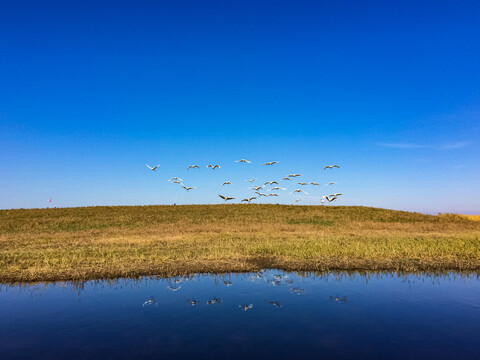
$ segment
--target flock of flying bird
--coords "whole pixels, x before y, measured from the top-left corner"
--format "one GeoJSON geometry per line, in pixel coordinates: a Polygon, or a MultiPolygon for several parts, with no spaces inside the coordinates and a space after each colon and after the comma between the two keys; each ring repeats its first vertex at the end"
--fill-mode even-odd
{"type": "MultiPolygon", "coordinates": [[[[284,191],[288,189],[280,186],[277,181],[267,181],[262,185],[253,185],[248,188],[252,189],[257,196],[253,196],[242,199],[241,202],[251,203],[251,201],[261,197],[278,197],[279,193],[271,192],[280,190],[284,191]],[[273,187],[269,189],[265,188],[269,185],[273,187]]],[[[322,196],[320,201],[323,205],[326,199],[329,203],[338,199],[344,193],[333,193],[331,194],[322,196]]],[[[196,187],[185,186],[182,179],[178,177],[173,177],[167,181],[177,184],[187,191],[195,189],[196,187]]],[[[289,174],[281,179],[280,181],[290,181],[297,177],[303,176],[303,174],[289,174]]],[[[317,182],[295,182],[302,187],[307,185],[316,186],[320,186],[321,184],[317,182]]],[[[218,196],[226,202],[235,199],[235,197],[218,194],[218,196]]],[[[292,194],[303,194],[307,195],[308,193],[300,188],[298,188],[289,193],[292,194]]],[[[217,164],[208,164],[206,167],[213,170],[221,168],[221,166],[217,164]]],[[[336,168],[340,168],[340,166],[335,164],[336,165],[328,165],[323,168],[323,170],[336,168]]],[[[278,161],[271,161],[263,164],[262,166],[271,166],[278,163],[278,161]]],[[[195,169],[200,169],[200,165],[189,165],[186,170],[195,169]]],[[[237,163],[250,163],[252,162],[245,159],[236,160],[237,163]]],[[[147,164],[146,165],[150,170],[155,171],[161,164],[152,167],[147,164]]],[[[226,185],[232,185],[231,181],[224,181],[222,187],[226,185]]],[[[244,181],[252,183],[258,179],[255,178],[244,181]]],[[[327,186],[336,184],[336,182],[328,182],[327,186]]],[[[303,201],[301,199],[296,199],[295,202],[303,201]]]]}

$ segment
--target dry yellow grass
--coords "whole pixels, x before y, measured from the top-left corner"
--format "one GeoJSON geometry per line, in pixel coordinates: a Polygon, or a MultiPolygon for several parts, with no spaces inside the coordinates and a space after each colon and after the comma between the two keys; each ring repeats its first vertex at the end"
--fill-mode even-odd
{"type": "Polygon", "coordinates": [[[480,270],[480,223],[459,215],[440,215],[436,216],[364,207],[340,207],[230,204],[223,205],[98,207],[52,209],[0,210],[0,282],[63,280],[80,280],[108,277],[125,277],[156,274],[171,275],[193,272],[249,271],[267,267],[274,267],[289,270],[382,270],[399,271],[480,270]]]}
{"type": "Polygon", "coordinates": [[[480,221],[480,215],[473,215],[463,214],[445,213],[439,213],[438,217],[454,218],[456,217],[457,218],[465,219],[473,221],[480,221]]]}
{"type": "Polygon", "coordinates": [[[476,221],[480,221],[480,215],[462,215],[464,214],[460,215],[460,216],[469,220],[476,221]]]}

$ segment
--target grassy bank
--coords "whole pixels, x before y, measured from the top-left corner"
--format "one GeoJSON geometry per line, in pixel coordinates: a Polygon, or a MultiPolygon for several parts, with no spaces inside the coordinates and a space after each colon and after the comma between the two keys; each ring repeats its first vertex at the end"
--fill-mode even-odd
{"type": "Polygon", "coordinates": [[[134,276],[155,274],[172,275],[190,272],[229,271],[247,271],[267,267],[282,268],[286,270],[396,270],[409,271],[480,270],[480,222],[456,215],[442,215],[436,216],[364,207],[340,207],[268,205],[223,205],[64,208],[60,209],[0,210],[0,282],[89,279],[107,277],[134,276]]]}

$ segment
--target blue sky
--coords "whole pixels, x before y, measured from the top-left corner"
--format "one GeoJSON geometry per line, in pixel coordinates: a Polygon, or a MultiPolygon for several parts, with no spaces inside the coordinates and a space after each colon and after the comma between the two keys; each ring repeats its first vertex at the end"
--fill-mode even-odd
{"type": "MultiPolygon", "coordinates": [[[[321,188],[306,187],[302,204],[318,204],[321,196],[335,191],[346,194],[336,204],[373,206],[431,213],[443,212],[480,213],[480,45],[480,5],[479,1],[242,1],[1,1],[0,5],[0,208],[67,206],[156,204],[219,202],[218,193],[242,198],[251,194],[244,179],[258,177],[258,181],[277,180],[293,171],[304,174],[304,180],[321,182],[321,188]],[[188,193],[166,181],[174,175],[183,178],[186,185],[197,187],[188,193]],[[338,163],[342,168],[323,171],[323,165],[338,163]],[[223,167],[212,172],[204,166],[216,162],[223,167]],[[155,173],[146,168],[145,163],[161,165],[155,173]],[[187,164],[200,164],[202,169],[186,171],[187,164]],[[279,160],[273,167],[261,167],[262,162],[279,160]],[[252,165],[233,162],[241,158],[252,160],[252,165]],[[228,179],[234,184],[227,189],[219,184],[228,179]],[[330,181],[338,182],[329,188],[323,185],[330,181]]],[[[289,195],[293,184],[272,202],[291,203],[299,196],[289,195]]]]}

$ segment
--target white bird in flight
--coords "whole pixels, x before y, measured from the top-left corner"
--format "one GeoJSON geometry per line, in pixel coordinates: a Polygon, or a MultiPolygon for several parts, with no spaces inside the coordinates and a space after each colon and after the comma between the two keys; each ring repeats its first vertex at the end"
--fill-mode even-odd
{"type": "Polygon", "coordinates": [[[320,186],[322,184],[314,182],[310,182],[311,186],[312,185],[320,186]]]}
{"type": "Polygon", "coordinates": [[[263,188],[263,186],[255,186],[253,187],[250,188],[253,189],[256,191],[257,191],[263,188]]]}
{"type": "Polygon", "coordinates": [[[183,188],[188,191],[192,189],[195,189],[195,187],[189,187],[182,185],[183,188]]]}
{"type": "Polygon", "coordinates": [[[249,180],[244,180],[248,182],[252,182],[256,180],[256,178],[249,180]]]}
{"type": "Polygon", "coordinates": [[[274,196],[278,197],[278,194],[274,193],[270,193],[272,194],[268,194],[267,196],[274,196]]]}
{"type": "Polygon", "coordinates": [[[179,184],[183,185],[181,181],[175,180],[171,182],[175,184],[179,184]]]}
{"type": "Polygon", "coordinates": [[[295,177],[302,176],[302,174],[292,174],[288,175],[288,177],[295,177]]]}
{"type": "Polygon", "coordinates": [[[252,162],[245,159],[241,159],[236,161],[237,162],[241,163],[239,162],[246,163],[250,163],[252,162]]]}
{"type": "Polygon", "coordinates": [[[336,182],[330,182],[326,184],[327,186],[330,185],[336,184],[336,182]]]}
{"type": "Polygon", "coordinates": [[[254,192],[260,196],[266,196],[264,197],[268,196],[268,195],[261,193],[257,191],[254,192]]]}
{"type": "Polygon", "coordinates": [[[150,167],[147,163],[146,166],[150,169],[154,171],[156,171],[156,170],[159,166],[160,164],[157,165],[153,167],[150,167]]]}
{"type": "Polygon", "coordinates": [[[278,163],[278,161],[271,161],[273,162],[268,162],[263,164],[262,166],[268,165],[272,165],[278,163]]]}
{"type": "Polygon", "coordinates": [[[324,198],[329,202],[331,202],[337,199],[338,199],[338,197],[334,195],[326,195],[328,196],[323,196],[323,198],[324,198]]]}
{"type": "Polygon", "coordinates": [[[274,187],[270,189],[270,191],[277,190],[288,190],[286,188],[280,187],[276,186],[278,187],[274,187]]]}
{"type": "Polygon", "coordinates": [[[230,197],[222,195],[217,195],[220,197],[226,202],[226,201],[235,199],[234,197],[230,197]]]}
{"type": "Polygon", "coordinates": [[[173,180],[183,181],[183,180],[177,177],[173,177],[167,181],[169,181],[169,182],[173,180]]]}
{"type": "Polygon", "coordinates": [[[282,180],[285,180],[290,181],[291,179],[287,177],[283,177],[285,178],[282,178],[282,180]]]}
{"type": "Polygon", "coordinates": [[[299,202],[303,200],[301,199],[296,199],[295,202],[299,202]]]}
{"type": "Polygon", "coordinates": [[[274,184],[278,185],[278,182],[276,181],[269,181],[265,182],[263,186],[267,185],[268,184],[273,185],[274,184]]]}
{"type": "Polygon", "coordinates": [[[221,168],[220,167],[219,165],[212,165],[210,164],[205,167],[213,169],[217,168],[221,168]]]}
{"type": "Polygon", "coordinates": [[[298,192],[302,192],[306,194],[309,194],[301,189],[297,189],[293,191],[289,194],[297,193],[298,192]]]}
{"type": "Polygon", "coordinates": [[[190,168],[201,168],[197,165],[189,165],[187,168],[188,171],[190,168]]]}
{"type": "Polygon", "coordinates": [[[324,167],[324,170],[328,169],[327,168],[331,169],[335,167],[337,168],[341,168],[337,165],[328,165],[324,167]]]}
{"type": "Polygon", "coordinates": [[[226,181],[221,185],[223,186],[229,184],[231,185],[232,183],[230,181],[226,181]]]}
{"type": "Polygon", "coordinates": [[[308,185],[308,183],[302,182],[298,182],[296,183],[303,186],[308,185]]]}
{"type": "Polygon", "coordinates": [[[257,198],[255,197],[249,197],[251,198],[246,198],[241,200],[242,202],[246,202],[245,201],[249,203],[253,200],[257,198]]]}

